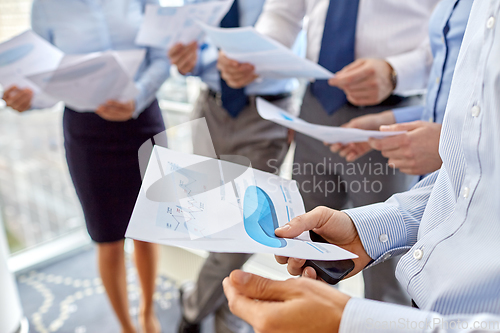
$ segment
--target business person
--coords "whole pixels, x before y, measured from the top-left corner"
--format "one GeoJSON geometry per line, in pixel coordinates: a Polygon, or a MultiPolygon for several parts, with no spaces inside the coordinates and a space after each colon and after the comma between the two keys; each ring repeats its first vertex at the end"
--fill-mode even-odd
{"type": "MultiPolygon", "coordinates": [[[[359,116],[381,112],[393,107],[401,107],[422,103],[418,95],[406,98],[400,96],[415,90],[425,89],[432,60],[426,27],[437,0],[411,0],[407,1],[389,0],[268,0],[256,26],[257,30],[287,46],[291,45],[303,25],[303,20],[307,16],[307,58],[337,74],[331,80],[317,80],[309,85],[303,100],[300,118],[312,123],[331,126],[340,126],[359,116]]],[[[407,190],[415,178],[388,167],[386,158],[379,152],[372,152],[352,163],[348,163],[337,154],[333,154],[323,143],[307,136],[297,133],[293,177],[299,184],[307,211],[322,205],[337,209],[360,206],[385,200],[395,193],[407,190]]],[[[404,304],[409,304],[408,294],[399,285],[394,275],[397,258],[364,272],[365,296],[372,299],[404,304]]],[[[223,77],[234,89],[255,81],[253,69],[241,69],[222,53],[218,63],[223,77]]]]}
{"type": "MultiPolygon", "coordinates": [[[[141,186],[141,178],[138,161],[138,150],[141,144],[156,134],[165,130],[163,119],[154,94],[168,76],[169,64],[163,50],[148,49],[146,59],[141,66],[135,79],[139,94],[133,101],[108,101],[93,112],[79,113],[68,108],[64,110],[63,122],[66,156],[71,177],[82,206],[89,234],[97,244],[99,269],[108,297],[121,325],[122,332],[137,332],[129,313],[123,243],[125,231],[141,186]]],[[[34,0],[32,11],[32,29],[67,54],[78,54],[109,50],[125,50],[138,48],[134,43],[135,37],[143,18],[143,13],[147,0],[65,0],[34,0]]],[[[155,287],[157,252],[156,245],[135,240],[135,259],[142,290],[142,299],[139,319],[142,332],[160,332],[160,326],[153,309],[153,295],[155,287]]],[[[33,93],[21,87],[10,87],[4,97],[8,105],[20,111],[38,107],[32,103],[33,93]]]]}
{"type": "MultiPolygon", "coordinates": [[[[262,119],[257,112],[255,104],[256,97],[261,97],[281,108],[292,112],[292,92],[298,85],[295,80],[276,80],[266,79],[253,83],[242,89],[232,89],[222,80],[216,67],[218,51],[213,45],[206,44],[199,46],[195,42],[188,45],[177,44],[168,52],[171,60],[181,73],[200,77],[207,86],[201,93],[194,110],[193,119],[205,117],[211,137],[202,136],[194,132],[194,154],[209,155],[212,142],[217,155],[237,155],[247,157],[251,162],[253,168],[274,173],[280,167],[289,147],[287,129],[262,119]]],[[[241,267],[249,258],[250,254],[210,253],[202,268],[194,286],[181,288],[183,319],[178,332],[199,332],[201,321],[211,313],[215,313],[217,333],[230,332],[245,332],[249,329],[248,325],[232,315],[229,310],[222,289],[222,280],[233,270],[241,267]]],[[[220,25],[226,28],[254,25],[262,10],[265,0],[236,0],[220,25]]],[[[194,0],[186,3],[202,2],[194,0]]]]}
{"type": "Polygon", "coordinates": [[[383,139],[373,139],[368,142],[354,143],[345,145],[337,144],[329,146],[333,152],[337,152],[350,163],[373,149],[381,151],[384,156],[390,160],[388,164],[404,173],[415,175],[424,175],[438,170],[442,163],[438,150],[440,134],[457,59],[467,24],[473,0],[442,0],[437,6],[430,20],[429,29],[430,39],[433,56],[433,62],[429,78],[425,106],[414,106],[390,110],[376,114],[367,115],[352,119],[343,127],[371,130],[377,130],[382,126],[381,130],[390,131],[409,131],[404,134],[383,139]]]}
{"type": "Polygon", "coordinates": [[[257,331],[266,332],[434,332],[500,332],[500,286],[499,279],[500,263],[498,237],[500,230],[500,195],[498,167],[500,163],[500,102],[499,98],[500,84],[500,0],[481,0],[474,2],[452,84],[441,135],[440,150],[443,163],[441,169],[428,176],[409,192],[396,195],[386,202],[343,212],[320,208],[293,221],[290,226],[277,232],[281,237],[291,237],[305,230],[313,229],[331,242],[356,252],[360,257],[356,263],[356,272],[400,253],[406,252],[398,266],[397,277],[407,289],[419,309],[349,297],[321,282],[304,279],[276,282],[235,271],[224,284],[232,310],[254,325],[257,331]]]}

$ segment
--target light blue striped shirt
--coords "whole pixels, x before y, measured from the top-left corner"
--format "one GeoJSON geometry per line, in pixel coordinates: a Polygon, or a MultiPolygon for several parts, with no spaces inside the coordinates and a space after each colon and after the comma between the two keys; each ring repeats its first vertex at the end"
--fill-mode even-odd
{"type": "Polygon", "coordinates": [[[366,251],[378,263],[395,255],[405,253],[397,267],[396,275],[421,310],[395,305],[354,298],[347,303],[339,332],[471,332],[500,331],[500,110],[500,0],[479,0],[474,2],[468,26],[458,60],[444,120],[440,143],[440,152],[443,162],[442,169],[428,176],[408,192],[395,195],[386,202],[346,211],[354,221],[366,251]]]}
{"type": "MultiPolygon", "coordinates": [[[[216,67],[218,56],[218,51],[216,47],[210,44],[208,39],[207,43],[202,46],[199,51],[198,63],[191,74],[195,76],[199,76],[213,91],[220,91],[220,74],[216,67]]],[[[244,88],[247,95],[273,95],[291,92],[298,87],[298,81],[295,79],[259,79],[251,84],[244,88]]],[[[253,26],[257,21],[262,11],[265,0],[238,0],[240,19],[240,26],[244,27],[249,26],[253,26]]],[[[299,39],[294,48],[295,54],[303,55],[305,52],[305,35],[299,35],[299,39]]],[[[217,1],[218,0],[185,0],[185,4],[194,3],[217,1]]]]}
{"type": "Polygon", "coordinates": [[[433,56],[433,60],[427,88],[426,102],[425,106],[412,106],[393,110],[395,118],[397,123],[409,122],[419,120],[442,123],[450,90],[455,67],[467,24],[473,0],[442,0],[436,7],[429,22],[429,30],[430,42],[433,56]]]}
{"type": "MultiPolygon", "coordinates": [[[[80,54],[110,50],[125,50],[141,48],[135,44],[135,39],[142,20],[146,4],[159,4],[158,0],[34,0],[32,11],[32,29],[41,36],[67,54],[80,54]]],[[[140,92],[136,99],[136,110],[133,117],[138,116],[155,98],[156,93],[168,76],[170,65],[166,55],[166,51],[161,49],[147,48],[146,58],[139,69],[135,78],[136,85],[140,92]]]]}

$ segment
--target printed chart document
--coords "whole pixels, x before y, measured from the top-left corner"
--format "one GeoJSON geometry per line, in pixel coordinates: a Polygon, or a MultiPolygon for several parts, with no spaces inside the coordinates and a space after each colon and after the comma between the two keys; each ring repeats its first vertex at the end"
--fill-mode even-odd
{"type": "Polygon", "coordinates": [[[35,94],[40,94],[40,88],[29,80],[28,81],[27,76],[37,73],[56,69],[64,56],[63,52],[56,48],[32,31],[29,30],[1,44],[0,45],[0,84],[6,89],[14,85],[20,88],[29,88],[35,92],[35,94]]]}
{"type": "Polygon", "coordinates": [[[265,119],[276,123],[326,143],[341,143],[345,144],[353,142],[364,142],[371,138],[377,139],[406,133],[404,132],[387,132],[375,131],[347,128],[319,125],[309,123],[299,118],[294,116],[270,103],[261,98],[258,98],[256,104],[260,116],[265,119]]]}
{"type": "Polygon", "coordinates": [[[137,36],[136,41],[138,45],[150,46],[169,49],[175,44],[180,42],[186,44],[194,41],[198,41],[204,36],[204,32],[196,22],[202,22],[210,26],[218,26],[233,4],[233,0],[225,0],[223,1],[215,1],[197,4],[190,4],[180,7],[162,7],[155,5],[148,5],[146,8],[144,22],[141,27],[137,36]]]}
{"type": "Polygon", "coordinates": [[[318,64],[303,58],[295,54],[289,49],[272,39],[259,33],[252,27],[235,28],[227,29],[209,26],[199,21],[199,24],[205,31],[211,42],[225,52],[228,57],[242,63],[250,63],[255,66],[256,73],[262,77],[278,79],[289,78],[327,79],[331,78],[335,75],[318,64]]]}
{"type": "Polygon", "coordinates": [[[61,61],[61,65],[55,69],[28,76],[29,80],[54,99],[63,101],[68,107],[81,112],[91,112],[107,101],[112,99],[124,102],[134,98],[139,94],[134,82],[134,77],[145,56],[145,49],[124,51],[110,51],[81,55],[68,55],[61,61]]]}
{"type": "Polygon", "coordinates": [[[295,181],[290,181],[249,167],[249,161],[240,156],[224,157],[220,160],[182,153],[155,146],[152,153],[126,235],[134,239],[174,246],[205,250],[215,252],[246,253],[270,253],[278,255],[317,260],[343,260],[357,256],[334,245],[312,242],[307,232],[295,239],[282,239],[274,235],[274,230],[287,223],[293,218],[304,213],[304,206],[295,181]]]}

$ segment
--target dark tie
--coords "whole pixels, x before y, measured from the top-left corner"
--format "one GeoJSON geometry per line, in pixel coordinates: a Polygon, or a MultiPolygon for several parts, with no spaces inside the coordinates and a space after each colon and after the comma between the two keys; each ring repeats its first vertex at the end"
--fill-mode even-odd
{"type": "MultiPolygon", "coordinates": [[[[330,0],[329,8],[327,13],[319,58],[318,63],[327,69],[334,73],[338,71],[355,60],[355,36],[358,12],[359,0],[330,0]]],[[[328,114],[332,114],[348,101],[343,91],[335,87],[329,86],[327,80],[318,80],[312,84],[311,89],[312,93],[320,102],[328,114]]]]}
{"type": "MultiPolygon", "coordinates": [[[[245,93],[244,88],[240,89],[234,89],[229,87],[225,81],[221,77],[220,81],[221,87],[221,100],[223,106],[233,118],[236,118],[246,105],[247,103],[247,97],[245,93]]],[[[238,2],[239,1],[235,0],[232,6],[229,11],[226,15],[221,22],[220,26],[223,28],[232,28],[239,27],[239,17],[238,2]]]]}

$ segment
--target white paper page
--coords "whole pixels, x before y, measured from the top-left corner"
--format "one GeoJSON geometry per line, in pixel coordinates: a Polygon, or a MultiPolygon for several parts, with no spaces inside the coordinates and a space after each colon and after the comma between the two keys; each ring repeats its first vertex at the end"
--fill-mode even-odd
{"type": "Polygon", "coordinates": [[[32,31],[29,30],[7,41],[0,44],[0,83],[6,89],[13,85],[17,85],[21,88],[29,88],[38,93],[40,89],[25,77],[37,73],[55,69],[59,64],[63,57],[63,53],[32,31]]]}
{"type": "Polygon", "coordinates": [[[144,20],[136,39],[136,44],[169,49],[176,43],[182,43],[186,44],[194,41],[198,41],[204,36],[204,32],[195,22],[200,21],[210,26],[218,26],[223,18],[231,7],[233,0],[226,0],[196,4],[190,4],[180,7],[162,7],[155,5],[147,5],[144,20]]]}
{"type": "MultiPolygon", "coordinates": [[[[40,74],[32,75],[27,78],[37,85],[46,93],[56,99],[63,101],[69,107],[76,111],[85,112],[93,111],[99,106],[111,99],[116,99],[124,101],[123,96],[124,91],[130,87],[131,80],[127,73],[122,67],[112,52],[105,52],[97,56],[82,55],[83,61],[78,61],[77,57],[73,57],[70,65],[64,66],[55,70],[45,72],[40,74]]],[[[135,96],[128,96],[129,99],[135,96]]]]}
{"type": "Polygon", "coordinates": [[[257,32],[254,27],[248,27],[227,29],[215,27],[211,27],[200,22],[200,26],[205,30],[212,43],[224,51],[228,57],[243,63],[250,63],[255,66],[256,73],[263,77],[270,78],[297,78],[320,79],[327,79],[331,78],[335,75],[323,67],[307,59],[299,57],[290,50],[274,40],[257,32]]]}
{"type": "Polygon", "coordinates": [[[134,49],[132,50],[116,51],[112,51],[112,53],[126,72],[130,79],[134,81],[136,74],[145,58],[146,54],[146,49],[134,49]]]}
{"type": "Polygon", "coordinates": [[[125,237],[162,244],[218,252],[241,253],[269,253],[285,256],[317,260],[340,260],[357,257],[351,253],[331,244],[318,244],[309,240],[291,239],[280,239],[274,235],[274,229],[285,224],[294,217],[304,213],[304,206],[296,182],[282,179],[274,175],[251,169],[249,173],[227,173],[224,164],[229,162],[221,162],[224,178],[222,186],[217,186],[220,181],[217,171],[209,158],[176,152],[165,148],[155,146],[142,185],[125,237]]]}
{"type": "Polygon", "coordinates": [[[276,123],[324,142],[333,144],[334,143],[341,143],[345,144],[353,142],[366,142],[370,138],[378,139],[405,133],[406,132],[384,132],[328,126],[318,125],[309,123],[297,117],[292,115],[287,112],[264,100],[265,99],[258,98],[256,104],[260,116],[265,119],[276,123]]]}
{"type": "Polygon", "coordinates": [[[334,76],[331,72],[319,65],[306,59],[300,57],[288,50],[284,50],[280,48],[276,50],[252,53],[226,53],[229,58],[236,60],[241,63],[250,63],[254,65],[256,74],[260,76],[272,79],[297,78],[320,79],[328,79],[334,76]]]}

